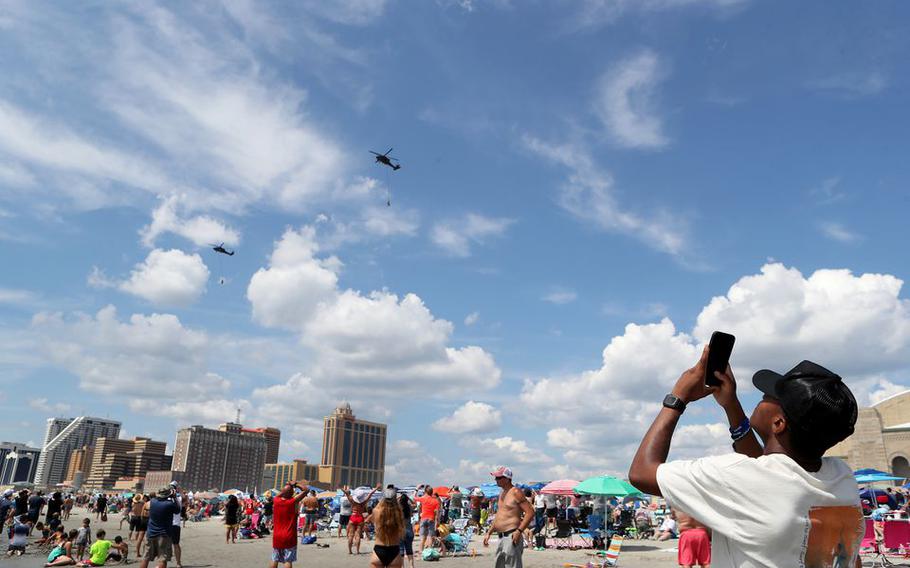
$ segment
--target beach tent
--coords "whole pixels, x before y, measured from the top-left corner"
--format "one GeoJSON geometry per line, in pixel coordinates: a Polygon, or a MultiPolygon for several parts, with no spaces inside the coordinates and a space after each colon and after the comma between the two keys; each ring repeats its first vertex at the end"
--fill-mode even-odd
{"type": "Polygon", "coordinates": [[[580,482],[576,480],[565,479],[553,481],[543,487],[540,492],[544,494],[551,494],[567,496],[573,495],[575,493],[574,489],[580,482]]]}

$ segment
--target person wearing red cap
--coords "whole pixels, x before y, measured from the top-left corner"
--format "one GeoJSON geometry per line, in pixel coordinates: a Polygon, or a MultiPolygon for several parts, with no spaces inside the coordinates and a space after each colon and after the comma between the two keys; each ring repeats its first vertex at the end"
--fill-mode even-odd
{"type": "Polygon", "coordinates": [[[513,474],[510,468],[504,466],[500,466],[490,472],[501,490],[498,500],[498,511],[490,528],[483,540],[483,546],[488,547],[492,533],[497,533],[500,540],[494,558],[494,567],[499,568],[522,568],[522,557],[524,542],[523,533],[534,519],[534,511],[531,504],[520,489],[513,486],[512,481],[513,474]]]}
{"type": "Polygon", "coordinates": [[[629,471],[629,481],[642,492],[665,497],[669,506],[693,516],[712,531],[712,563],[714,567],[803,566],[809,568],[862,567],[858,552],[865,529],[856,480],[850,467],[843,460],[824,456],[827,450],[853,433],[858,411],[854,396],[841,377],[815,363],[804,361],[783,375],[767,370],[757,371],[752,382],[764,396],[748,419],[736,394],[736,383],[729,365],[725,373],[715,372],[721,386],[708,388],[705,383],[708,350],[707,346],[697,364],[682,374],[641,443],[629,471]],[[666,462],[674,429],[687,406],[712,393],[728,417],[735,453],[692,460],[666,462]],[[765,443],[762,448],[754,434],[765,443]]]}

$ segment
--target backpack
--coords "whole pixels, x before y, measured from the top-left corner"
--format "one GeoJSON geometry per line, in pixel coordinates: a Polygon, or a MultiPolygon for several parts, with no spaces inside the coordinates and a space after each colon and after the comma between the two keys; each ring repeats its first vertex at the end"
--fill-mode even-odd
{"type": "Polygon", "coordinates": [[[440,554],[438,550],[434,548],[426,548],[422,554],[422,560],[427,561],[438,561],[440,558],[440,554]]]}
{"type": "Polygon", "coordinates": [[[302,537],[301,542],[302,545],[306,545],[313,544],[316,542],[316,536],[308,536],[302,537]]]}

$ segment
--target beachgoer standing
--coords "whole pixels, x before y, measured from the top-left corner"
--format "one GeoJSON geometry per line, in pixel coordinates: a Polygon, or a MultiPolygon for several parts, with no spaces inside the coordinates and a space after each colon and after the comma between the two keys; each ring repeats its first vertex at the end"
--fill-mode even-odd
{"type": "Polygon", "coordinates": [[[305,514],[305,525],[302,534],[307,536],[312,535],[316,532],[318,515],[319,505],[315,490],[310,490],[306,497],[303,500],[302,504],[305,514]]]}
{"type": "Polygon", "coordinates": [[[181,538],[181,529],[183,520],[185,516],[185,511],[187,500],[186,495],[180,491],[176,481],[172,481],[170,485],[172,493],[172,498],[177,506],[178,510],[173,516],[172,521],[171,534],[173,553],[177,568],[182,568],[181,557],[182,557],[181,538]]]}
{"type": "Polygon", "coordinates": [[[483,506],[484,496],[482,490],[478,487],[476,487],[472,490],[470,499],[471,513],[471,520],[478,528],[478,530],[482,528],[481,521],[481,511],[483,506]]]}
{"type": "Polygon", "coordinates": [[[494,532],[498,534],[499,542],[494,558],[494,567],[499,568],[521,568],[524,543],[524,532],[534,519],[534,512],[531,504],[527,499],[521,489],[513,486],[512,481],[513,474],[511,468],[500,466],[494,469],[491,473],[501,490],[498,500],[498,509],[493,522],[488,532],[484,536],[483,543],[485,547],[489,546],[490,537],[494,532]]]}
{"type": "Polygon", "coordinates": [[[676,517],[679,532],[678,553],[678,564],[683,568],[693,568],[697,566],[704,568],[709,568],[711,561],[711,542],[709,530],[690,515],[682,511],[676,510],[676,517]]]}
{"type": "Polygon", "coordinates": [[[381,490],[381,486],[376,487],[365,496],[361,494],[359,499],[355,499],[346,485],[342,490],[344,494],[350,501],[352,505],[352,514],[349,522],[348,539],[348,546],[349,554],[353,554],[352,549],[352,543],[357,554],[360,555],[360,546],[363,533],[366,505],[370,500],[375,492],[381,490]]]}
{"type": "Polygon", "coordinates": [[[41,490],[40,490],[28,499],[28,518],[31,522],[33,527],[37,523],[45,504],[45,499],[41,490]]]}
{"type": "Polygon", "coordinates": [[[230,495],[225,506],[224,521],[226,530],[225,539],[225,543],[236,543],[237,534],[240,523],[240,505],[239,501],[235,495],[230,495]]]}
{"type": "Polygon", "coordinates": [[[401,548],[401,541],[406,532],[404,516],[397,500],[397,491],[393,486],[384,490],[383,497],[369,516],[369,520],[375,527],[375,543],[371,560],[371,568],[400,568],[403,563],[401,548]]]}
{"type": "Polygon", "coordinates": [[[544,494],[545,508],[546,506],[547,530],[556,529],[556,522],[558,514],[558,499],[556,494],[544,494]]]}
{"type": "Polygon", "coordinates": [[[407,494],[403,493],[399,497],[399,505],[401,509],[404,520],[405,528],[405,533],[402,539],[400,552],[401,556],[407,558],[410,567],[414,568],[414,560],[413,547],[414,533],[412,519],[412,510],[415,503],[407,494]]]}
{"type": "Polygon", "coordinates": [[[432,546],[433,539],[436,535],[436,530],[441,506],[441,502],[430,485],[426,485],[425,490],[425,495],[416,499],[420,507],[419,533],[420,539],[420,549],[421,555],[426,547],[432,546]]]}
{"type": "Polygon", "coordinates": [[[174,515],[181,511],[172,496],[173,492],[170,486],[159,490],[156,498],[149,502],[149,522],[146,534],[147,544],[147,551],[140,564],[140,568],[147,568],[150,562],[160,558],[158,568],[165,568],[172,557],[173,551],[171,536],[174,515]]]}
{"type": "Polygon", "coordinates": [[[339,521],[338,530],[338,535],[339,539],[343,528],[345,531],[346,535],[350,533],[349,523],[352,513],[352,504],[350,500],[345,494],[340,497],[339,521]]]}
{"type": "Polygon", "coordinates": [[[784,375],[766,370],[756,372],[752,382],[764,395],[748,420],[736,395],[736,382],[728,366],[726,373],[715,372],[720,387],[705,387],[707,347],[696,365],[682,374],[641,443],[628,474],[632,484],[647,494],[663,496],[671,507],[685,511],[712,530],[712,558],[716,566],[860,566],[858,555],[864,527],[857,484],[851,469],[840,459],[823,457],[827,450],[853,433],[858,409],[853,395],[839,376],[813,362],[803,361],[784,375]],[[674,430],[686,406],[712,393],[729,419],[736,454],[715,456],[689,461],[666,462],[674,430]],[[763,449],[753,435],[753,430],[764,442],[763,449]]]}
{"type": "Polygon", "coordinates": [[[271,568],[277,568],[279,563],[283,563],[286,568],[293,568],[293,564],[297,559],[297,529],[298,507],[300,502],[307,494],[307,482],[302,486],[295,482],[287,484],[273,501],[273,530],[272,537],[271,568]],[[294,490],[300,490],[295,496],[294,490]]]}
{"type": "Polygon", "coordinates": [[[454,520],[462,517],[464,505],[463,507],[464,496],[457,485],[452,487],[449,496],[449,519],[454,520]]]}

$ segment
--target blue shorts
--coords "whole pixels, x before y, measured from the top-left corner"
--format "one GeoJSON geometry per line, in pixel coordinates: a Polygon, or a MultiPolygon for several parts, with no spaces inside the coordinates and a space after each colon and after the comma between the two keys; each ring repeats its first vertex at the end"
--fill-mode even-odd
{"type": "Polygon", "coordinates": [[[292,548],[286,548],[282,549],[276,548],[272,548],[271,558],[272,562],[285,563],[297,562],[297,547],[292,548]]]}

